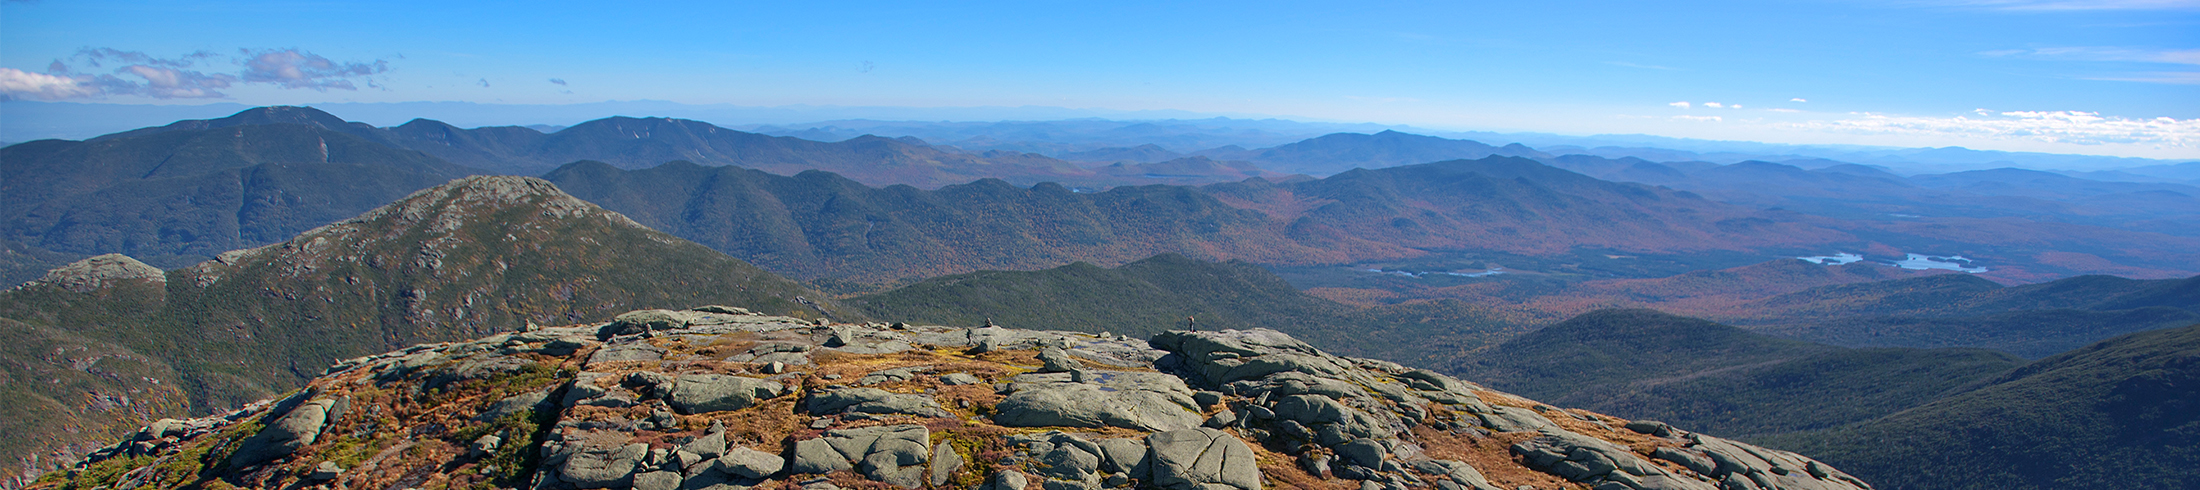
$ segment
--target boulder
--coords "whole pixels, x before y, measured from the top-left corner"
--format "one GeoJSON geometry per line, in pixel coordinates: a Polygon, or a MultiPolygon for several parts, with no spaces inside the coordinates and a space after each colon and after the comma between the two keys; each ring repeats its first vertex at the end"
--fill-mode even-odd
{"type": "Polygon", "coordinates": [[[607,340],[615,336],[637,334],[655,331],[679,329],[686,326],[688,320],[701,315],[701,312],[652,309],[633,311],[619,315],[597,331],[598,340],[607,340]]]}
{"type": "Polygon", "coordinates": [[[1646,435],[1651,435],[1661,437],[1670,437],[1674,435],[1674,428],[1668,424],[1662,422],[1649,420],[1637,420],[1626,423],[1624,427],[1629,430],[1646,435]]]}
{"type": "Polygon", "coordinates": [[[1149,450],[1143,439],[1120,438],[1099,440],[1096,445],[1102,450],[1103,460],[1103,470],[1141,480],[1150,480],[1150,466],[1146,463],[1149,450]]]}
{"type": "Polygon", "coordinates": [[[713,430],[708,432],[703,436],[695,439],[682,446],[681,450],[695,454],[706,459],[714,459],[723,455],[726,450],[727,443],[722,430],[713,430]]]}
{"type": "Polygon", "coordinates": [[[996,408],[995,422],[1005,426],[1018,427],[1120,427],[1146,431],[1167,431],[1199,426],[1203,419],[1194,409],[1189,390],[1175,377],[1151,373],[1097,372],[1099,377],[1088,383],[1048,381],[1014,383],[1010,387],[1011,392],[996,408]]]}
{"type": "MultiPolygon", "coordinates": [[[[1039,461],[1045,464],[1046,468],[1042,473],[1049,478],[1076,481],[1083,481],[1093,479],[1101,468],[1101,456],[1088,449],[1088,447],[1076,444],[1057,444],[1049,451],[1038,456],[1039,461]]],[[[1096,449],[1096,445],[1089,448],[1096,449]]]]}
{"type": "Polygon", "coordinates": [[[1043,364],[1039,372],[1043,373],[1066,372],[1071,372],[1084,369],[1083,363],[1075,359],[1065,350],[1058,348],[1048,348],[1042,350],[1038,358],[1043,364]]]}
{"type": "Polygon", "coordinates": [[[690,374],[678,376],[665,400],[674,408],[684,414],[737,410],[751,406],[758,400],[776,397],[787,390],[784,386],[776,382],[760,379],[718,374],[690,374]]]}
{"type": "Polygon", "coordinates": [[[1270,408],[1278,419],[1295,421],[1318,433],[1331,432],[1345,436],[1342,440],[1322,441],[1325,445],[1337,443],[1352,439],[1389,439],[1396,435],[1396,431],[1381,420],[1361,410],[1346,405],[1330,397],[1319,395],[1292,395],[1279,398],[1270,408]]]}
{"type": "Polygon", "coordinates": [[[777,473],[787,465],[785,459],[776,455],[741,447],[730,450],[715,460],[714,466],[716,470],[744,478],[755,479],[767,478],[777,473]]]}
{"type": "Polygon", "coordinates": [[[988,483],[989,490],[1025,490],[1028,484],[1028,480],[1024,474],[1012,469],[996,472],[988,483]]]}
{"type": "Polygon", "coordinates": [[[580,489],[623,487],[632,487],[634,473],[640,463],[648,456],[649,448],[647,444],[636,443],[617,447],[594,447],[584,448],[566,458],[559,472],[560,478],[580,489]]]}
{"type": "Polygon", "coordinates": [[[1389,452],[1388,448],[1376,441],[1362,438],[1338,445],[1334,449],[1337,455],[1348,463],[1371,469],[1381,468],[1385,458],[1389,452]]]}
{"type": "Polygon", "coordinates": [[[823,438],[799,441],[795,443],[793,462],[788,469],[791,473],[804,474],[821,474],[854,468],[846,456],[836,450],[828,440],[823,438]]]}
{"type": "Polygon", "coordinates": [[[941,384],[950,385],[963,385],[978,384],[984,381],[971,373],[952,373],[938,377],[941,384]]]}
{"type": "Polygon", "coordinates": [[[934,445],[930,466],[930,484],[934,487],[944,487],[965,464],[964,458],[948,443],[944,442],[934,445]]]}
{"type": "Polygon", "coordinates": [[[1206,490],[1211,485],[1220,485],[1243,490],[1258,490],[1262,488],[1262,478],[1256,464],[1252,450],[1243,441],[1228,433],[1212,429],[1197,428],[1156,433],[1146,437],[1154,486],[1174,490],[1206,490]]]}
{"type": "Polygon", "coordinates": [[[1542,432],[1550,430],[1559,430],[1555,424],[1531,410],[1515,407],[1493,406],[1489,412],[1476,414],[1486,428],[1498,432],[1542,432]]]}
{"type": "Polygon", "coordinates": [[[926,417],[951,418],[956,416],[942,407],[933,398],[922,395],[893,393],[874,388],[848,388],[819,393],[811,397],[807,405],[808,412],[814,415],[834,415],[846,413],[862,413],[883,415],[902,414],[926,417]]]}
{"type": "Polygon", "coordinates": [[[932,447],[928,444],[929,432],[924,426],[903,424],[828,431],[819,438],[796,442],[795,461],[791,471],[795,473],[826,473],[852,467],[868,478],[905,488],[915,488],[923,485],[925,468],[932,447]]]}
{"type": "Polygon", "coordinates": [[[632,482],[632,490],[679,490],[683,484],[684,478],[680,473],[669,471],[653,471],[634,474],[632,482]]]}
{"type": "Polygon", "coordinates": [[[292,409],[275,419],[255,435],[243,441],[229,459],[230,466],[239,468],[256,465],[288,455],[300,448],[314,443],[328,420],[331,410],[338,402],[334,399],[319,399],[295,405],[292,409]]]}

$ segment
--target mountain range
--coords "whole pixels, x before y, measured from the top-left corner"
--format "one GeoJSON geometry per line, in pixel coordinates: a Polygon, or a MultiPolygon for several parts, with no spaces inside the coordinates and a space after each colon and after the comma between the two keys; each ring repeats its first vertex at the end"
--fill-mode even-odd
{"type": "MultiPolygon", "coordinates": [[[[2190,399],[2175,330],[2194,323],[2200,242],[2189,233],[2177,183],[2072,182],[2065,176],[2003,171],[1905,177],[1874,167],[1813,159],[1727,164],[1568,155],[1401,133],[1335,134],[1257,150],[1218,148],[1186,154],[1130,146],[1123,159],[1081,165],[1037,154],[934,145],[912,138],[859,137],[832,143],[748,133],[675,118],[609,118],[544,132],[527,127],[461,129],[426,119],[387,129],[348,122],[308,108],[267,108],[78,141],[37,141],[0,149],[6,233],[0,236],[0,272],[39,279],[0,293],[0,326],[24,341],[0,350],[11,426],[21,437],[0,448],[28,474],[61,466],[149,420],[237,408],[301,385],[339,359],[393,349],[403,355],[530,324],[596,324],[623,310],[719,304],[715,314],[746,311],[842,325],[805,341],[840,349],[865,333],[904,331],[893,323],[1034,328],[1163,338],[1173,329],[1274,329],[1331,351],[1439,368],[1523,394],[1785,447],[1821,449],[1900,487],[1961,487],[1961,483],[1910,476],[1927,457],[1866,455],[1861,437],[1949,446],[1948,464],[2061,466],[2056,470],[1997,472],[1990,481],[2021,487],[2095,481],[2098,458],[2163,448],[2170,456],[2142,456],[2134,486],[2159,485],[2177,464],[2184,419],[2158,414],[2190,399]],[[2101,450],[2027,451],[1967,446],[1958,429],[2000,409],[2070,416],[2077,431],[2169,430],[2172,436],[2091,442],[2101,450]],[[2053,389],[2112,393],[2104,403],[2017,401],[2053,389]],[[464,176],[517,171],[549,171],[541,178],[464,176]]],[[[1592,426],[1604,417],[1522,404],[1592,426]]],[[[1126,134],[1188,134],[1181,128],[1142,128],[1126,134]]],[[[1613,433],[1666,437],[1650,427],[1613,433]]]]}

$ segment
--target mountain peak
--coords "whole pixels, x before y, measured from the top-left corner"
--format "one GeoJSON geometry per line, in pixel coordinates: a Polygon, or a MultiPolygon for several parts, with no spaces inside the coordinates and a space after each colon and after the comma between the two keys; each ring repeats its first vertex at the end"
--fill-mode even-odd
{"type": "Polygon", "coordinates": [[[224,118],[215,120],[230,123],[224,125],[257,124],[304,124],[328,126],[346,125],[350,123],[334,115],[309,106],[263,106],[245,110],[224,118]]]}
{"type": "Polygon", "coordinates": [[[50,271],[42,278],[24,286],[45,284],[80,293],[90,292],[115,286],[126,280],[144,280],[160,283],[165,283],[165,274],[162,270],[122,254],[105,254],[84,259],[50,271]]]}
{"type": "Polygon", "coordinates": [[[338,224],[366,222],[394,216],[402,222],[413,222],[422,219],[433,210],[447,208],[483,208],[499,210],[529,203],[540,203],[544,216],[560,218],[571,217],[595,211],[615,216],[614,221],[634,227],[642,227],[618,213],[607,211],[567,194],[554,184],[540,178],[517,176],[470,176],[417,192],[399,201],[338,224]]]}
{"type": "Polygon", "coordinates": [[[417,241],[418,264],[431,270],[439,268],[443,253],[456,247],[485,245],[460,230],[475,225],[492,226],[509,241],[525,231],[566,228],[571,221],[599,217],[616,228],[630,228],[648,234],[651,240],[668,243],[677,240],[641,225],[619,213],[608,211],[569,195],[550,182],[538,178],[515,176],[470,176],[414,193],[403,199],[343,221],[307,231],[290,240],[258,248],[226,252],[198,269],[209,274],[202,281],[219,280],[219,273],[207,267],[214,264],[236,265],[256,257],[278,257],[284,263],[305,264],[365,260],[369,246],[360,243],[402,240],[417,241]],[[329,247],[333,243],[352,243],[351,247],[329,247]]]}

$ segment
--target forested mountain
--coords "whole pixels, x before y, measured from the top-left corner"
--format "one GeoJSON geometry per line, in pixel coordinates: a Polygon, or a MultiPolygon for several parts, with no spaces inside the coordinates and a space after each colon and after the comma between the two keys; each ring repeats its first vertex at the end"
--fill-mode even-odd
{"type": "Polygon", "coordinates": [[[181,267],[229,250],[262,245],[391,202],[419,189],[476,172],[415,151],[394,148],[349,134],[306,124],[173,127],[83,141],[42,140],[0,148],[0,232],[11,242],[78,257],[106,253],[126,253],[165,267],[181,267]]]}
{"type": "Polygon", "coordinates": [[[804,287],[696,244],[666,235],[564,194],[543,180],[517,177],[470,177],[419,193],[351,219],[314,229],[282,243],[232,252],[196,266],[164,272],[124,256],[105,255],[54,271],[41,280],[0,292],[0,325],[23,340],[0,352],[9,417],[0,417],[0,429],[10,434],[0,454],[12,463],[36,454],[51,466],[155,419],[227,410],[293,389],[337,360],[420,344],[476,337],[527,323],[560,324],[602,320],[635,308],[724,303],[782,315],[861,321],[863,317],[804,287]]]}

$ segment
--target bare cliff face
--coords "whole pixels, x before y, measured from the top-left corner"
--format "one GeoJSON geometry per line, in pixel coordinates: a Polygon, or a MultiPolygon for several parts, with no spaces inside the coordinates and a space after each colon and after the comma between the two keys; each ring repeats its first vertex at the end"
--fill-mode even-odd
{"type": "Polygon", "coordinates": [[[39,480],[33,488],[529,488],[533,489],[962,488],[1000,489],[1139,488],[1256,490],[1260,488],[1623,489],[1850,489],[1870,486],[1808,457],[1698,434],[1660,424],[1553,407],[1436,373],[1381,361],[1333,356],[1274,330],[1168,331],[1150,339],[1038,330],[840,323],[759,314],[737,307],[713,306],[681,311],[641,309],[605,323],[526,329],[463,342],[428,344],[339,362],[299,391],[209,418],[161,420],[73,466],[39,480]]]}

